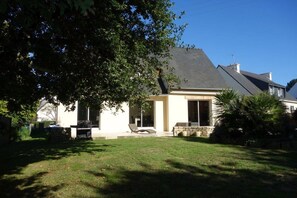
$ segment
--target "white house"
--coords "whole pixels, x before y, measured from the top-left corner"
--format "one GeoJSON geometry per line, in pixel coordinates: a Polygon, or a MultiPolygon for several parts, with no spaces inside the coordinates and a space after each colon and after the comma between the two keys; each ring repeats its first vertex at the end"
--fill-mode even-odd
{"type": "Polygon", "coordinates": [[[57,107],[53,104],[49,103],[48,101],[43,98],[43,99],[40,100],[39,105],[37,111],[37,121],[56,121],[57,119],[57,107]]]}
{"type": "MultiPolygon", "coordinates": [[[[75,111],[67,112],[63,105],[58,106],[58,114],[57,121],[60,126],[67,127],[75,125],[81,120],[89,120],[95,126],[92,130],[92,136],[95,137],[104,134],[116,134],[120,132],[129,131],[128,124],[133,122],[140,128],[152,128],[160,133],[173,131],[177,123],[191,123],[191,126],[197,129],[205,127],[211,132],[215,122],[215,95],[227,87],[226,83],[213,64],[201,49],[193,49],[175,48],[171,50],[172,58],[168,64],[175,69],[175,73],[181,78],[181,84],[177,87],[172,87],[168,89],[167,84],[164,79],[158,79],[163,93],[157,96],[150,96],[149,102],[151,109],[144,111],[135,107],[130,107],[128,103],[122,103],[123,112],[117,112],[113,109],[106,109],[99,111],[99,109],[91,109],[83,107],[77,102],[75,111]]],[[[72,136],[75,136],[75,127],[72,130],[72,136]]]]}
{"type": "Polygon", "coordinates": [[[285,105],[288,113],[292,113],[297,107],[297,100],[290,93],[286,92],[285,86],[276,83],[272,81],[272,75],[270,72],[262,74],[257,74],[241,70],[239,64],[232,64],[234,65],[225,66],[219,65],[217,68],[220,73],[223,77],[228,85],[230,87],[244,95],[253,95],[261,92],[266,91],[273,95],[277,96],[281,102],[285,105]]]}

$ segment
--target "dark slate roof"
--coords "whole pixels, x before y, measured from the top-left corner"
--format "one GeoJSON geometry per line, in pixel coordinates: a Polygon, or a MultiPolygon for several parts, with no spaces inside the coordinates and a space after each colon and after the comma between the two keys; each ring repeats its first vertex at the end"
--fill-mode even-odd
{"type": "Polygon", "coordinates": [[[225,66],[219,65],[218,68],[220,67],[223,70],[230,76],[239,84],[249,93],[252,95],[256,94],[261,92],[262,91],[249,80],[243,75],[242,74],[237,72],[230,68],[225,66]]]}
{"type": "MultiPolygon", "coordinates": [[[[219,65],[218,68],[220,67],[221,68],[227,73],[236,81],[242,86],[250,93],[253,95],[261,92],[262,91],[247,78],[253,78],[264,82],[270,85],[283,88],[285,89],[285,86],[278,84],[272,81],[263,75],[253,73],[241,70],[240,69],[240,73],[237,72],[230,68],[225,66],[219,65]]],[[[296,100],[292,95],[287,92],[285,92],[285,98],[281,98],[287,100],[291,100],[296,101],[296,100]]]]}
{"type": "Polygon", "coordinates": [[[241,70],[240,73],[247,77],[250,77],[264,82],[270,85],[278,87],[285,88],[285,86],[278,84],[272,81],[263,75],[253,73],[241,70]]]}
{"type": "Polygon", "coordinates": [[[169,62],[169,66],[174,68],[174,73],[180,78],[181,82],[178,88],[185,89],[208,89],[212,90],[219,89],[223,89],[228,88],[224,80],[208,57],[206,55],[201,49],[197,49],[173,48],[171,51],[172,58],[169,62]]]}
{"type": "Polygon", "coordinates": [[[291,94],[291,96],[297,99],[297,81],[291,88],[289,91],[289,94],[291,94]]]}
{"type": "Polygon", "coordinates": [[[285,97],[280,99],[291,100],[296,101],[296,100],[290,93],[286,92],[286,90],[285,86],[279,84],[274,82],[268,78],[263,75],[259,74],[257,74],[245,71],[240,71],[245,77],[249,78],[253,78],[259,80],[268,84],[269,85],[282,88],[285,90],[285,97]]]}
{"type": "Polygon", "coordinates": [[[297,99],[292,96],[289,92],[286,92],[285,94],[285,98],[283,99],[288,100],[290,100],[297,101],[297,99]]]}

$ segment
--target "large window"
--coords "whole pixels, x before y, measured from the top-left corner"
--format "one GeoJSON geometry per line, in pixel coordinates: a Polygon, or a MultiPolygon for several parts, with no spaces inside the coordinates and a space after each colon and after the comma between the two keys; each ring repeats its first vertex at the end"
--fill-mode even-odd
{"type": "Polygon", "coordinates": [[[188,101],[188,121],[192,123],[190,124],[193,126],[209,126],[210,124],[210,108],[209,101],[188,101]]]}
{"type": "Polygon", "coordinates": [[[135,106],[130,106],[129,109],[129,123],[131,124],[135,124],[139,127],[154,127],[154,103],[153,101],[149,101],[148,103],[148,107],[143,109],[139,107],[135,106]]]}
{"type": "Polygon", "coordinates": [[[91,124],[95,126],[99,126],[99,110],[86,107],[79,103],[78,104],[78,113],[77,122],[78,124],[82,122],[89,121],[90,123],[91,124]]]}

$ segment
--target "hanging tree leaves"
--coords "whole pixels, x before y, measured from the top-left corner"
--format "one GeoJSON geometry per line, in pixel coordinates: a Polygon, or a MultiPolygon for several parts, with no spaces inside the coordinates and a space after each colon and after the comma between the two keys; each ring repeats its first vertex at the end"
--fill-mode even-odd
{"type": "Polygon", "coordinates": [[[30,104],[43,97],[52,102],[56,103],[60,102],[71,107],[74,102],[78,100],[88,106],[93,106],[97,107],[103,104],[109,106],[117,106],[126,101],[135,101],[142,100],[150,93],[155,93],[159,91],[156,79],[158,74],[157,70],[165,66],[161,60],[169,56],[169,48],[174,46],[182,33],[184,26],[178,26],[173,22],[177,16],[170,10],[172,3],[168,0],[102,0],[98,1],[90,0],[1,0],[0,5],[0,89],[1,93],[0,100],[8,101],[8,109],[15,110],[23,104],[30,104]]]}

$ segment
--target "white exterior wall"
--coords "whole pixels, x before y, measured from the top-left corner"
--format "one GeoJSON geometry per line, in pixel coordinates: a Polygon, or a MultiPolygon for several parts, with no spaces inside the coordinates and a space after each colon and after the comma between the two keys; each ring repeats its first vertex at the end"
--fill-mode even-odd
{"type": "Polygon", "coordinates": [[[297,101],[282,101],[283,103],[286,107],[286,109],[287,113],[291,113],[291,106],[295,107],[294,108],[295,111],[297,108],[297,101]]]}
{"type": "MultiPolygon", "coordinates": [[[[100,117],[99,128],[93,128],[92,131],[92,136],[94,137],[102,135],[100,134],[112,133],[130,131],[129,126],[128,128],[129,118],[129,109],[128,105],[125,102],[122,106],[123,112],[120,110],[117,112],[115,112],[115,109],[108,109],[104,110],[100,113],[100,117]]],[[[62,105],[58,105],[58,119],[57,123],[62,127],[70,127],[70,125],[77,125],[77,108],[73,111],[67,112],[69,111],[65,111],[66,107],[62,105]]],[[[76,136],[76,130],[75,128],[71,128],[71,136],[74,137],[76,136]]],[[[76,101],[76,105],[77,107],[77,103],[76,101]]]]}
{"type": "Polygon", "coordinates": [[[214,97],[211,101],[212,105],[211,103],[211,113],[210,115],[212,119],[211,120],[211,125],[215,126],[214,125],[216,124],[217,118],[217,114],[218,116],[217,112],[219,108],[215,103],[216,103],[216,99],[214,97]]]}
{"type": "MultiPolygon", "coordinates": [[[[210,101],[210,125],[214,125],[215,121],[215,115],[216,109],[214,95],[215,97],[216,92],[181,92],[178,94],[174,94],[162,96],[154,96],[150,97],[150,100],[154,101],[154,126],[155,130],[160,132],[167,131],[172,131],[177,122],[188,122],[188,100],[206,100],[210,101]]],[[[92,128],[92,136],[99,136],[107,134],[115,134],[121,132],[131,132],[128,126],[129,122],[129,106],[127,103],[123,103],[122,107],[122,111],[115,112],[115,109],[108,109],[104,110],[100,113],[100,117],[99,128],[92,128]]],[[[62,104],[58,108],[58,123],[63,127],[70,127],[70,125],[77,125],[77,109],[72,112],[65,112],[65,108],[62,104]]],[[[72,127],[72,136],[75,137],[76,129],[72,127]]]]}
{"type": "Polygon", "coordinates": [[[188,101],[191,100],[199,100],[210,101],[210,125],[212,126],[215,124],[216,120],[216,115],[217,107],[215,104],[215,95],[219,93],[217,92],[179,92],[180,95],[169,95],[168,98],[168,130],[171,131],[177,122],[188,122],[188,101]]]}
{"type": "Polygon", "coordinates": [[[172,132],[173,128],[177,122],[188,122],[188,100],[182,95],[169,95],[168,98],[168,130],[172,132]]]}
{"type": "MultiPolygon", "coordinates": [[[[60,104],[58,107],[58,113],[57,124],[58,124],[62,127],[70,127],[70,125],[76,125],[77,123],[77,108],[73,111],[66,111],[66,107],[64,105],[60,104]]],[[[77,107],[77,103],[76,101],[76,105],[77,107]]]]}
{"type": "Polygon", "coordinates": [[[155,126],[154,126],[157,131],[164,131],[164,101],[160,100],[161,101],[155,101],[154,104],[154,120],[155,126]]]}
{"type": "Polygon", "coordinates": [[[100,129],[99,134],[100,132],[107,133],[112,133],[121,132],[130,131],[129,126],[128,128],[129,120],[129,107],[127,103],[123,103],[122,107],[123,113],[120,109],[117,113],[115,110],[116,109],[107,109],[102,111],[100,115],[100,129]]]}

